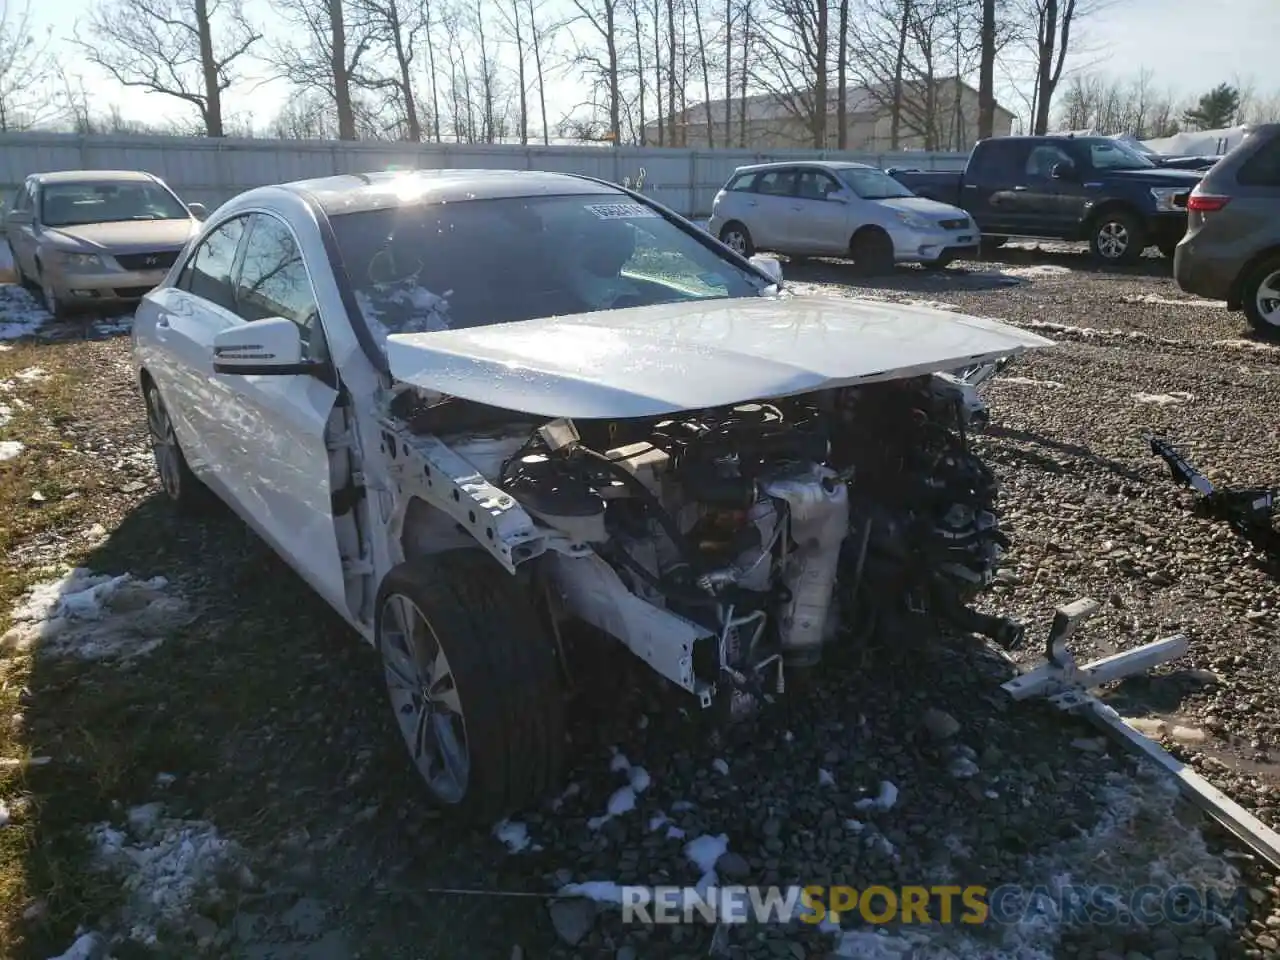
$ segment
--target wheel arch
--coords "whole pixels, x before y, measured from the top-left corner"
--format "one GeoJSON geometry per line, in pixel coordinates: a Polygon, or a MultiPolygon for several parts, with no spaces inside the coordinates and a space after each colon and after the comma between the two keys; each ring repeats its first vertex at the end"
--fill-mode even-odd
{"type": "Polygon", "coordinates": [[[1141,222],[1145,229],[1145,217],[1133,202],[1120,198],[1110,198],[1101,202],[1090,212],[1083,225],[1087,236],[1091,235],[1101,218],[1118,213],[1122,213],[1132,216],[1141,222]]]}
{"type": "Polygon", "coordinates": [[[1276,243],[1257,252],[1247,261],[1241,267],[1231,285],[1227,302],[1230,309],[1239,309],[1243,304],[1243,289],[1246,279],[1252,271],[1268,259],[1274,257],[1280,257],[1280,243],[1276,243]]]}
{"type": "Polygon", "coordinates": [[[398,539],[403,562],[410,562],[461,549],[472,549],[484,553],[485,549],[475,536],[440,508],[421,496],[411,495],[406,503],[398,539]]]}
{"type": "Polygon", "coordinates": [[[854,246],[860,237],[864,237],[879,234],[892,242],[892,238],[887,229],[878,224],[871,223],[861,225],[850,237],[849,243],[850,249],[854,246]]]}

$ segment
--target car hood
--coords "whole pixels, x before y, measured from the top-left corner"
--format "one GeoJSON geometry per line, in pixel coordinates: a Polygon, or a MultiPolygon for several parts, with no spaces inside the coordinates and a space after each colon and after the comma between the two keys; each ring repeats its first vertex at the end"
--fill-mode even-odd
{"type": "Polygon", "coordinates": [[[140,220],[86,224],[46,228],[44,233],[59,246],[71,250],[95,252],[141,252],[181,248],[198,227],[197,220],[140,220]]]}
{"type": "Polygon", "coordinates": [[[891,198],[873,201],[878,205],[890,208],[897,211],[913,213],[932,219],[957,218],[968,219],[968,213],[955,206],[922,197],[904,197],[902,198],[891,198]]]}
{"type": "Polygon", "coordinates": [[[998,322],[924,307],[829,297],[784,296],[734,299],[613,310],[449,331],[391,335],[385,343],[390,372],[396,379],[424,389],[501,408],[547,417],[618,418],[653,416],[806,393],[827,388],[910,377],[1051,345],[1051,341],[998,322]]]}
{"type": "Polygon", "coordinates": [[[1163,167],[1158,168],[1127,170],[1110,170],[1105,172],[1105,176],[1156,186],[1176,187],[1180,186],[1193,187],[1203,178],[1203,171],[1196,171],[1163,167]]]}

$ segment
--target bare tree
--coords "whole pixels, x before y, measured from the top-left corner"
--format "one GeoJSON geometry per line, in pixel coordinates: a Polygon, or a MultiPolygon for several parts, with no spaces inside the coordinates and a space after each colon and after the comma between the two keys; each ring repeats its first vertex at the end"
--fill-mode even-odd
{"type": "Polygon", "coordinates": [[[997,0],[982,0],[980,36],[979,98],[978,139],[990,138],[994,131],[994,118],[996,102],[994,86],[994,71],[996,55],[997,7],[997,0]]]}
{"type": "Polygon", "coordinates": [[[276,50],[276,58],[282,65],[282,75],[299,89],[323,92],[331,99],[336,112],[338,137],[343,140],[355,140],[357,136],[357,121],[352,89],[358,82],[361,63],[372,46],[373,38],[366,25],[348,24],[343,0],[273,0],[278,12],[303,34],[301,43],[287,41],[276,50]]]}
{"type": "Polygon", "coordinates": [[[528,85],[525,66],[525,29],[523,23],[523,14],[519,0],[509,0],[509,6],[502,6],[498,8],[501,25],[508,38],[515,44],[518,97],[518,127],[521,144],[528,144],[529,115],[528,106],[528,85]]]}
{"type": "Polygon", "coordinates": [[[245,16],[240,0],[108,0],[93,9],[88,20],[89,40],[75,40],[89,61],[104,69],[118,83],[175,98],[197,108],[208,137],[224,136],[222,94],[236,82],[235,65],[262,38],[245,16]]]}
{"type": "Polygon", "coordinates": [[[849,0],[839,0],[839,7],[837,33],[837,146],[841,151],[848,148],[848,52],[849,0]]]}
{"type": "Polygon", "coordinates": [[[388,76],[363,76],[360,81],[366,88],[391,92],[392,106],[403,119],[405,139],[416,142],[422,140],[422,128],[413,80],[414,61],[418,48],[426,34],[428,5],[407,0],[352,0],[353,15],[363,22],[368,33],[372,52],[380,53],[389,58],[395,72],[388,76]]]}
{"type": "Polygon", "coordinates": [[[825,146],[828,105],[828,10],[826,0],[762,0],[753,38],[756,51],[753,79],[755,85],[767,93],[771,104],[804,126],[813,145],[818,148],[825,146]]]}
{"type": "Polygon", "coordinates": [[[707,44],[704,36],[702,16],[698,0],[690,0],[695,25],[703,92],[707,139],[707,147],[715,148],[713,109],[711,99],[710,74],[707,56],[707,44]]]}
{"type": "Polygon", "coordinates": [[[25,129],[60,118],[64,111],[56,84],[58,77],[55,63],[49,53],[51,31],[39,31],[31,17],[29,3],[12,10],[6,3],[0,10],[0,132],[25,129]]]}
{"type": "Polygon", "coordinates": [[[1032,133],[1039,134],[1047,133],[1054,98],[1063,74],[1065,63],[1069,54],[1079,54],[1078,43],[1073,46],[1073,32],[1084,19],[1096,13],[1109,4],[1110,0],[1013,0],[1017,5],[1012,16],[1019,24],[1034,61],[1034,82],[1031,100],[1032,112],[1032,133]]]}
{"type": "Polygon", "coordinates": [[[571,0],[578,13],[574,21],[584,24],[593,38],[598,38],[604,45],[603,60],[597,51],[585,43],[580,43],[574,58],[581,70],[591,78],[594,86],[603,86],[605,90],[610,135],[617,146],[621,141],[621,100],[618,19],[622,10],[619,0],[571,0]]]}

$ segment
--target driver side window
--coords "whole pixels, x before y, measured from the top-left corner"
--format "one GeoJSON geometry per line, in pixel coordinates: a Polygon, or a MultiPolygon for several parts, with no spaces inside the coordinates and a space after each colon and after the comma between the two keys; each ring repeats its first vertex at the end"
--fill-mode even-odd
{"type": "Polygon", "coordinates": [[[232,282],[232,273],[239,244],[245,228],[245,218],[239,217],[227,221],[208,233],[194,251],[179,275],[177,286],[188,291],[194,295],[231,311],[235,311],[235,300],[232,282]]]}
{"type": "Polygon", "coordinates": [[[319,348],[323,340],[319,317],[319,310],[302,254],[288,226],[274,217],[263,214],[254,214],[250,216],[250,229],[236,285],[236,311],[247,323],[274,317],[285,317],[298,325],[304,345],[319,348]]]}

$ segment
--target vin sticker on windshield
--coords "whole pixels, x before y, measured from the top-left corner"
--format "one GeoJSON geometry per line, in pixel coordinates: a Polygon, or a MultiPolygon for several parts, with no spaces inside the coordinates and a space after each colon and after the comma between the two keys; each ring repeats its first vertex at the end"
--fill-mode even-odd
{"type": "Polygon", "coordinates": [[[637,218],[659,218],[660,216],[657,212],[642,204],[635,203],[587,204],[586,209],[600,219],[607,220],[637,218]]]}

